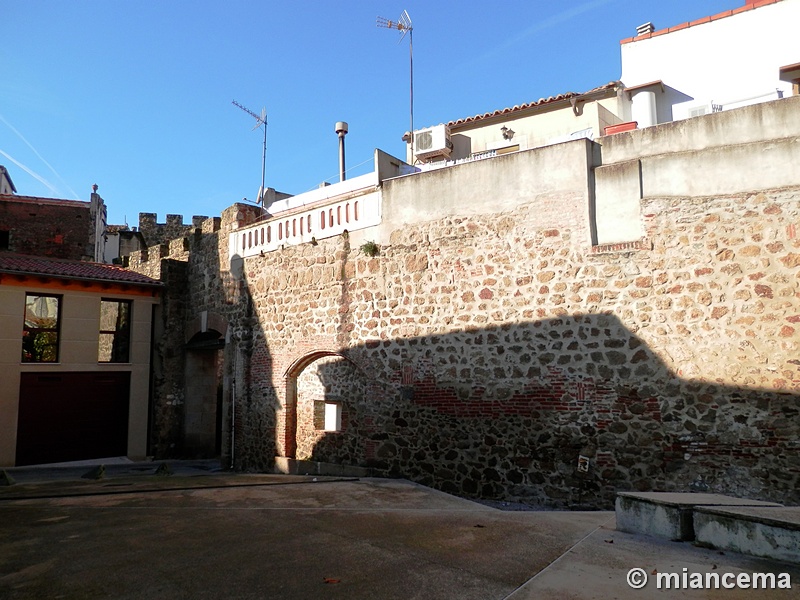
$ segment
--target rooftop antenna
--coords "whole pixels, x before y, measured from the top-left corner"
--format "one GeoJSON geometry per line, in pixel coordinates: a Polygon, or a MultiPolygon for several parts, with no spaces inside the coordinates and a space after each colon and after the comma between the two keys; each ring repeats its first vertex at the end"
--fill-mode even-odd
{"type": "Polygon", "coordinates": [[[261,186],[259,190],[259,195],[258,202],[262,204],[262,209],[267,208],[264,206],[265,178],[265,168],[267,141],[267,116],[265,106],[262,110],[260,115],[259,115],[235,101],[234,99],[232,103],[256,119],[256,125],[252,128],[255,130],[263,125],[264,129],[264,134],[262,158],[262,171],[261,186]]]}
{"type": "Polygon", "coordinates": [[[408,32],[409,36],[410,75],[410,125],[411,147],[411,157],[412,165],[415,161],[414,132],[414,122],[413,115],[414,111],[413,90],[413,27],[411,19],[407,11],[404,9],[398,20],[394,21],[381,17],[377,17],[376,24],[378,27],[397,30],[401,32],[400,43],[408,32]]]}

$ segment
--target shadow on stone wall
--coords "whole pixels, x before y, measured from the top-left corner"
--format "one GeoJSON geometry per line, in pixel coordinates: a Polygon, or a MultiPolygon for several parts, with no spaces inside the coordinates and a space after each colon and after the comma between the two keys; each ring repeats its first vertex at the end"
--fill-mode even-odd
{"type": "Polygon", "coordinates": [[[238,254],[230,259],[230,271],[212,267],[207,272],[219,275],[218,281],[208,283],[205,290],[197,289],[195,298],[224,298],[224,308],[231,324],[228,335],[224,356],[222,423],[222,464],[239,471],[272,472],[275,458],[285,444],[286,430],[278,427],[278,414],[282,410],[273,383],[273,358],[255,308],[252,293],[243,274],[244,261],[238,254]]]}
{"type": "MultiPolygon", "coordinates": [[[[156,269],[153,273],[166,285],[155,323],[150,424],[150,452],[156,458],[193,458],[221,456],[223,465],[241,470],[271,470],[276,444],[276,414],[279,405],[271,381],[271,356],[254,309],[251,292],[242,276],[243,260],[235,255],[223,269],[219,258],[227,255],[227,230],[220,230],[220,218],[195,223],[194,232],[159,248],[157,264],[143,263],[139,270],[156,269]]],[[[240,220],[252,219],[252,215],[243,215],[240,220]]]]}
{"type": "Polygon", "coordinates": [[[609,508],[618,490],[710,491],[794,504],[800,502],[800,458],[797,453],[800,429],[798,396],[778,390],[755,389],[681,378],[670,370],[659,355],[613,315],[587,314],[407,339],[373,341],[351,348],[345,355],[360,367],[343,372],[341,360],[319,365],[318,374],[328,402],[342,402],[347,418],[340,433],[315,432],[310,457],[317,461],[373,467],[379,474],[403,477],[458,495],[519,501],[540,506],[609,508]],[[579,470],[579,456],[588,458],[588,471],[579,470]]]}
{"type": "Polygon", "coordinates": [[[161,258],[156,275],[165,284],[159,305],[154,313],[150,418],[149,453],[156,459],[183,458],[184,382],[185,351],[183,347],[183,331],[187,309],[188,266],[185,261],[161,258]]]}

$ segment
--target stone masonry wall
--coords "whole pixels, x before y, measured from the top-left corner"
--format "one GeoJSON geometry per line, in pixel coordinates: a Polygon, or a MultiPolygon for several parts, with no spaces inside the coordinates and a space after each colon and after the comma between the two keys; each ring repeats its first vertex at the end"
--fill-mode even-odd
{"type": "MultiPolygon", "coordinates": [[[[622,249],[587,246],[583,230],[537,224],[537,206],[527,204],[507,213],[443,219],[398,230],[376,258],[366,257],[344,237],[278,251],[245,261],[242,297],[251,308],[250,412],[240,414],[245,422],[275,407],[277,451],[302,425],[290,423],[303,401],[300,389],[297,407],[287,404],[287,369],[298,359],[317,350],[342,351],[360,369],[349,410],[359,442],[342,451],[315,432],[312,454],[319,461],[358,463],[464,495],[518,499],[535,504],[610,506],[616,489],[707,490],[789,502],[798,502],[798,349],[800,246],[796,233],[800,190],[794,188],[710,198],[653,198],[643,201],[647,240],[622,249]],[[589,473],[577,471],[578,455],[590,458],[589,473]]],[[[269,465],[267,446],[241,434],[240,467],[269,465]]],[[[315,366],[324,379],[327,365],[315,366]]]]}
{"type": "Polygon", "coordinates": [[[364,463],[365,452],[364,448],[365,440],[361,432],[362,426],[358,417],[365,407],[365,378],[357,367],[343,358],[334,356],[319,359],[307,367],[297,379],[297,422],[296,433],[297,439],[296,458],[303,460],[321,460],[328,463],[332,457],[337,462],[345,464],[364,463]],[[341,405],[341,431],[325,431],[325,419],[324,410],[326,401],[341,405]]]}
{"type": "MultiPolygon", "coordinates": [[[[190,249],[194,250],[195,260],[204,255],[217,255],[216,246],[211,253],[204,249],[201,242],[206,238],[215,240],[220,220],[216,218],[196,223],[198,228],[183,232],[177,238],[131,253],[128,268],[162,281],[165,285],[165,290],[161,297],[154,324],[153,381],[153,402],[150,417],[151,423],[150,452],[156,459],[188,457],[185,443],[185,369],[186,365],[185,326],[194,313],[189,275],[190,271],[190,249]]],[[[178,222],[183,218],[178,215],[173,221],[178,222]]]]}
{"type": "Polygon", "coordinates": [[[171,214],[166,215],[166,223],[157,223],[157,215],[154,213],[139,213],[139,230],[144,237],[147,247],[167,243],[172,240],[185,237],[192,234],[195,230],[202,227],[202,223],[209,218],[206,216],[193,216],[191,224],[185,225],[183,222],[183,215],[171,214]]]}
{"type": "Polygon", "coordinates": [[[371,467],[379,474],[406,477],[446,491],[474,497],[513,499],[536,505],[611,507],[616,490],[711,491],[795,504],[800,502],[800,365],[798,347],[800,340],[800,186],[697,197],[682,194],[677,182],[670,197],[645,197],[639,201],[643,238],[618,244],[591,245],[593,182],[589,162],[599,149],[576,143],[501,159],[502,178],[487,161],[384,183],[384,215],[394,212],[379,228],[380,254],[367,257],[347,234],[244,259],[228,255],[228,233],[259,218],[253,207],[235,204],[214,223],[170,245],[150,248],[138,268],[157,269],[169,287],[168,256],[185,262],[185,273],[173,275],[180,290],[164,302],[163,380],[157,381],[154,406],[161,424],[180,417],[168,398],[181,390],[184,325],[209,312],[228,325],[223,370],[226,457],[239,470],[270,470],[276,455],[371,467]],[[343,431],[326,433],[318,428],[315,400],[342,402],[343,431]],[[436,217],[424,219],[424,206],[449,192],[436,217]],[[415,203],[409,220],[397,210],[415,203]],[[580,456],[588,458],[588,472],[578,469],[580,456]],[[549,171],[561,165],[558,177],[548,179],[549,171]]]}

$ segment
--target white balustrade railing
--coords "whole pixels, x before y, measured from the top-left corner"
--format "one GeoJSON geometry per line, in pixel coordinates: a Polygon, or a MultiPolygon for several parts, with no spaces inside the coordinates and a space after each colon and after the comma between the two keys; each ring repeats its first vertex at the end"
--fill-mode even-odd
{"type": "MultiPolygon", "coordinates": [[[[328,203],[323,198],[305,210],[291,209],[261,222],[236,230],[229,235],[229,256],[247,257],[273,251],[284,246],[296,245],[339,235],[345,231],[353,231],[377,225],[381,223],[381,190],[373,188],[360,195],[350,194],[339,200],[333,199],[328,203]]],[[[309,204],[296,197],[300,201],[296,206],[302,207],[309,204]]]]}

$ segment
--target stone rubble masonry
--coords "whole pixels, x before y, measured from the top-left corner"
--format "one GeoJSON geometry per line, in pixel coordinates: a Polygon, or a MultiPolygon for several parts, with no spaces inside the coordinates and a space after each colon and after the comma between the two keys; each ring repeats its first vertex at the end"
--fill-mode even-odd
{"type": "Polygon", "coordinates": [[[139,231],[143,234],[147,247],[166,243],[172,240],[186,236],[192,233],[197,229],[202,227],[202,224],[209,218],[205,216],[192,216],[192,223],[188,225],[183,225],[183,215],[167,214],[165,223],[158,223],[156,213],[139,213],[139,231]]]}
{"type": "MultiPolygon", "coordinates": [[[[177,227],[183,220],[180,215],[169,215],[167,226],[174,225],[173,230],[180,232],[180,236],[132,253],[129,259],[129,268],[159,280],[166,284],[154,322],[153,385],[154,406],[151,412],[151,452],[162,459],[185,456],[185,385],[184,372],[186,361],[184,330],[187,321],[196,314],[193,307],[189,274],[189,260],[191,246],[207,239],[216,239],[216,233],[220,227],[220,218],[194,218],[192,228],[177,227]]],[[[150,215],[141,214],[140,225],[149,219],[150,215]]],[[[155,214],[150,220],[155,224],[155,214]]]]}
{"type": "MultiPolygon", "coordinates": [[[[460,495],[523,501],[534,505],[610,507],[618,490],[709,491],[793,504],[800,502],[800,351],[800,185],[706,195],[646,196],[640,199],[641,239],[592,246],[589,220],[590,184],[582,195],[579,182],[571,189],[518,197],[512,203],[474,197],[467,212],[407,222],[380,239],[380,255],[368,258],[346,235],[228,262],[227,234],[259,218],[251,206],[233,205],[216,224],[187,237],[187,247],[167,249],[186,261],[184,274],[165,269],[174,259],[151,247],[143,267],[160,257],[160,275],[171,290],[163,307],[166,336],[157,351],[164,356],[155,391],[156,437],[167,443],[173,402],[180,398],[182,337],[170,338],[170,331],[207,310],[229,323],[224,369],[225,454],[238,470],[271,469],[275,454],[373,468],[377,474],[401,476],[460,495]],[[314,402],[342,401],[343,430],[320,432],[314,402]],[[589,473],[578,471],[578,456],[589,457],[589,473]]],[[[406,178],[411,189],[434,189],[430,180],[406,178]]],[[[470,165],[460,165],[461,185],[470,187],[470,165]]],[[[403,178],[390,183],[396,201],[402,200],[403,178]]],[[[436,176],[451,178],[450,194],[459,192],[455,170],[436,176]]],[[[527,152],[502,164],[524,169],[527,152]]],[[[490,175],[483,160],[479,176],[490,175]]],[[[417,201],[435,203],[433,195],[417,201]]]]}
{"type": "Polygon", "coordinates": [[[800,243],[790,236],[798,217],[798,189],[706,199],[650,199],[643,203],[648,243],[639,250],[597,254],[575,242],[569,229],[535,229],[536,211],[526,205],[508,214],[448,219],[404,228],[372,259],[349,249],[345,239],[288,249],[246,261],[247,295],[257,318],[254,339],[269,352],[268,385],[259,389],[264,401],[286,406],[284,373],[290,361],[317,348],[340,349],[362,369],[350,378],[337,378],[332,367],[321,361],[313,368],[324,385],[297,404],[298,451],[317,460],[364,465],[464,495],[511,498],[538,504],[609,506],[617,489],[703,489],[797,502],[800,462],[795,455],[798,443],[798,274],[800,243]],[[349,432],[322,435],[309,427],[309,403],[320,394],[347,399],[349,432]],[[590,457],[592,468],[585,476],[576,471],[578,454],[590,457]]]}

